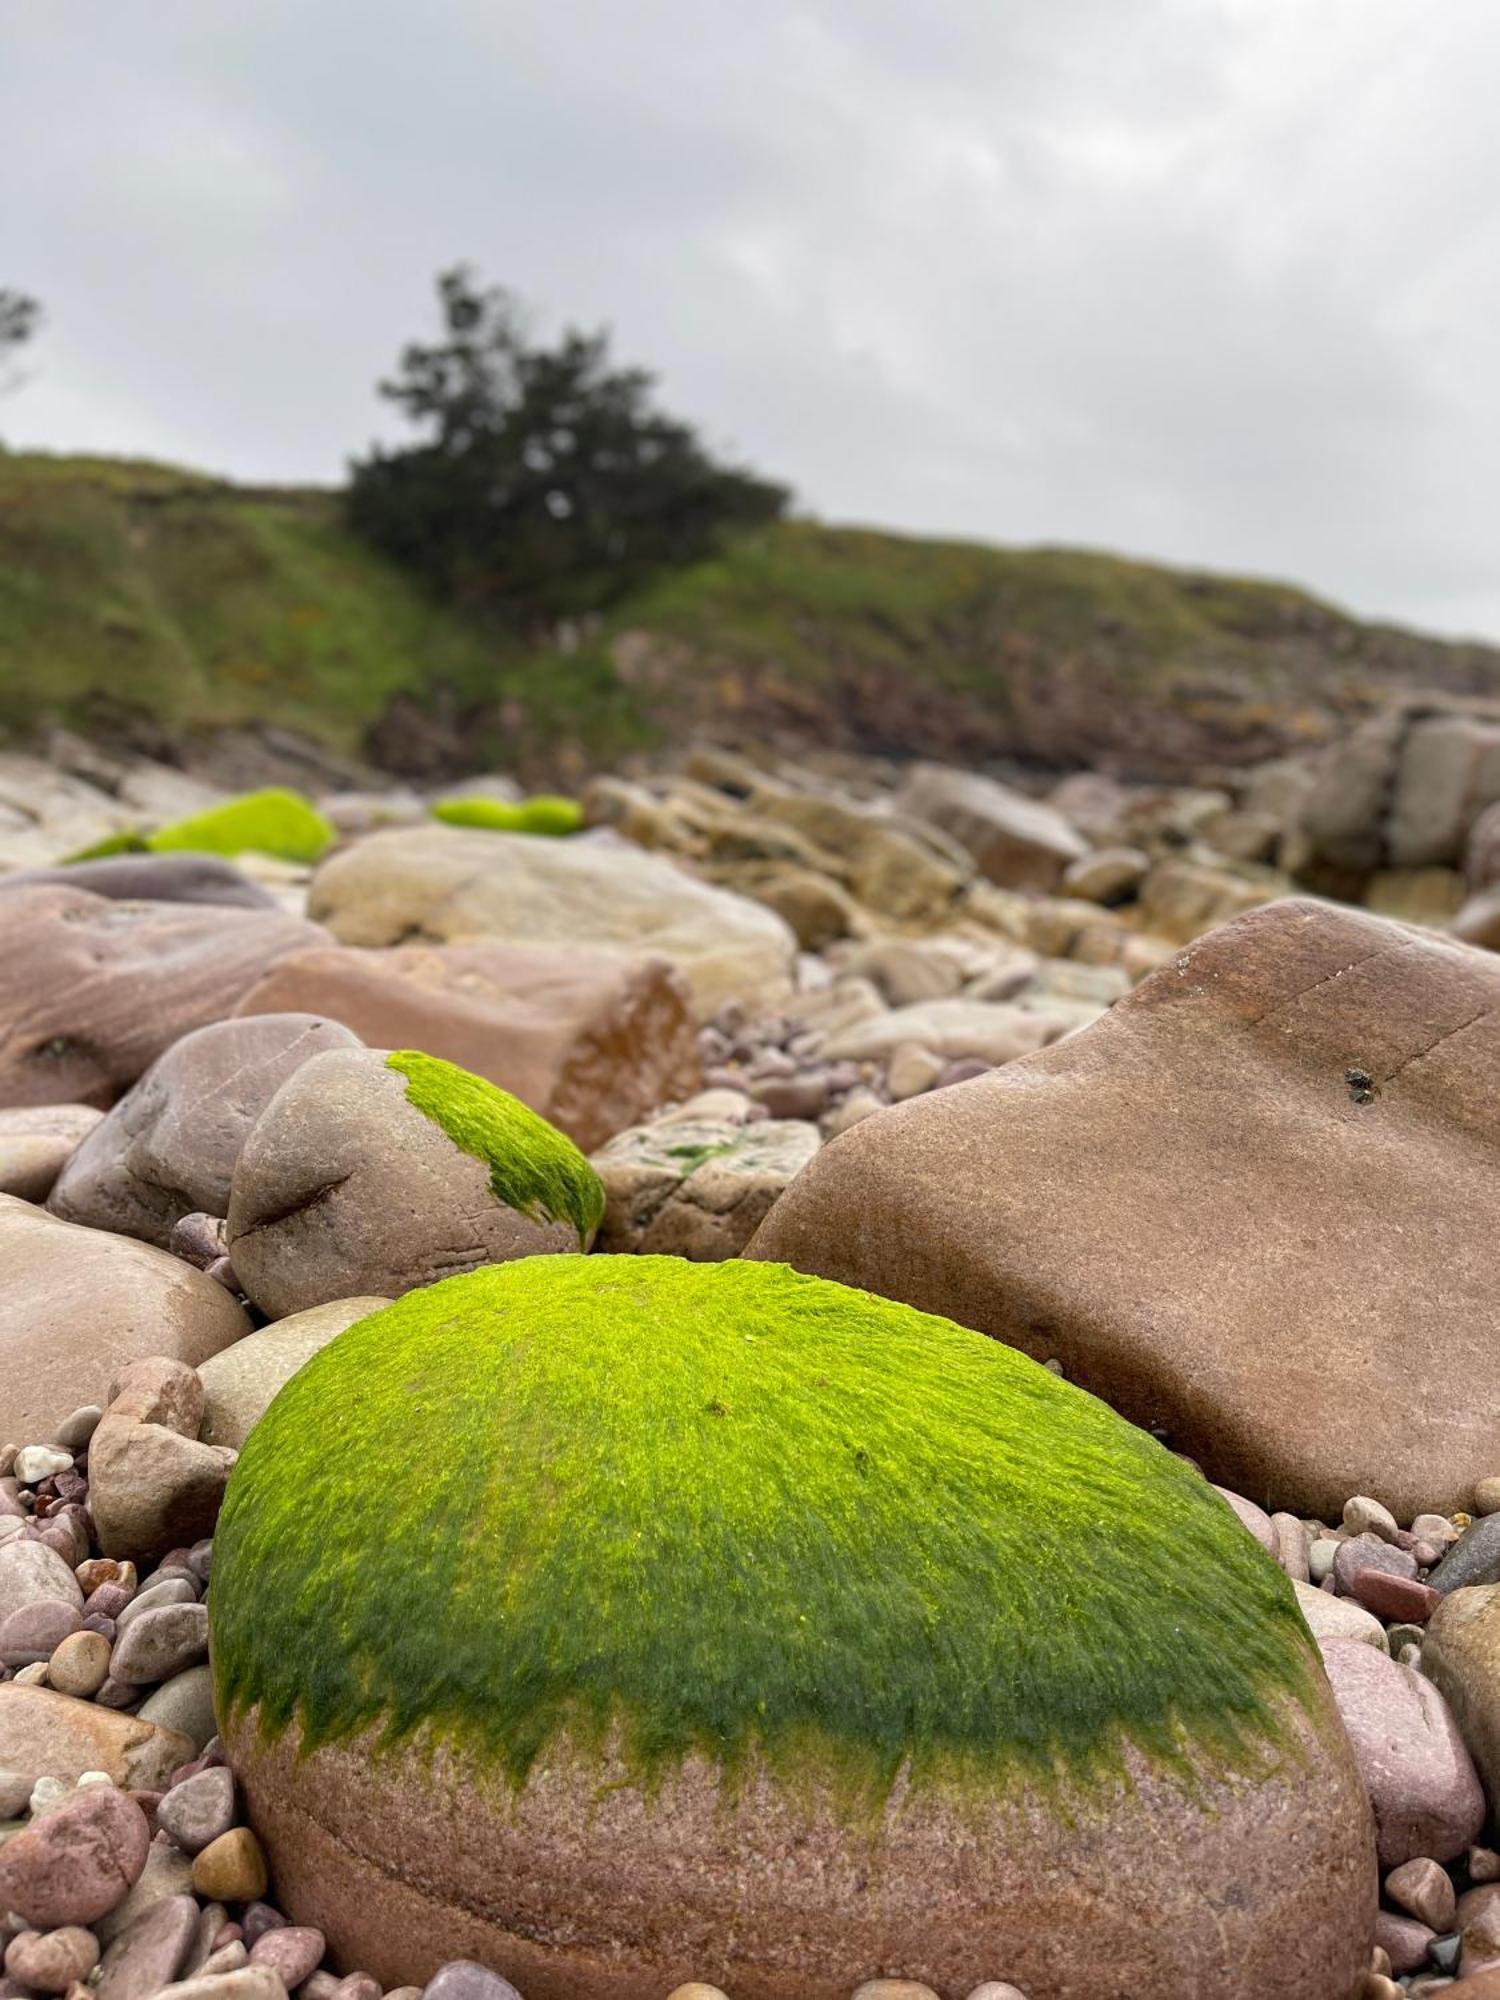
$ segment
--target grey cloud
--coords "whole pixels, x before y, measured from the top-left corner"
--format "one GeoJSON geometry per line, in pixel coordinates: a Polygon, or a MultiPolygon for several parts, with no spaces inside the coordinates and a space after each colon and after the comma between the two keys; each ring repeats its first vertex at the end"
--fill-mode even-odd
{"type": "Polygon", "coordinates": [[[1363,610],[1500,636],[1488,493],[1500,427],[1488,351],[1500,295],[1491,195],[1500,147],[1487,102],[1497,28],[1483,0],[1081,0],[767,1],[753,9],[719,0],[430,0],[420,11],[388,0],[248,0],[231,11],[188,0],[52,0],[6,16],[0,102],[11,165],[3,281],[38,290],[51,313],[26,392],[0,409],[15,441],[176,457],[256,478],[329,478],[390,421],[372,385],[428,313],[432,271],[461,256],[535,300],[544,321],[611,322],[622,354],[660,370],[664,398],[722,443],[795,482],[806,505],[830,517],[998,539],[1069,541],[1296,578],[1363,610]]]}

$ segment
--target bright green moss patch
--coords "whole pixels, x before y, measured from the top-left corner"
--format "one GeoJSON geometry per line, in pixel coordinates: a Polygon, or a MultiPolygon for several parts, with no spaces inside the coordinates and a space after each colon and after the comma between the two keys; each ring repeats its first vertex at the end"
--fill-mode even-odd
{"type": "Polygon", "coordinates": [[[440,1126],[457,1147],[489,1166],[491,1188],[499,1200],[529,1219],[572,1223],[583,1248],[603,1218],[606,1197],[597,1173],[572,1141],[514,1096],[454,1064],[421,1052],[408,1050],[391,1053],[386,1065],[407,1078],[407,1100],[440,1126]]]}
{"type": "Polygon", "coordinates": [[[1288,1582],[1207,1485],[1143,1433],[1014,1351],[941,1319],[772,1264],[621,1257],[537,1257],[480,1270],[411,1294],[340,1335],[290,1382],[246,1443],[219,1523],[211,1611],[220,1716],[257,1703],[269,1731],[298,1721],[312,1746],[383,1725],[390,1739],[446,1740],[516,1783],[557,1733],[599,1746],[613,1728],[643,1780],[698,1750],[731,1771],[761,1753],[796,1782],[828,1777],[853,1809],[878,1802],[907,1758],[916,1779],[987,1796],[1010,1778],[1117,1772],[1125,1740],[1162,1759],[1279,1756],[1287,1701],[1310,1703],[1320,1670],[1288,1582]]]}
{"type": "Polygon", "coordinates": [[[432,816],[449,825],[559,837],[576,833],[583,825],[582,809],[576,801],[559,796],[537,795],[518,803],[480,797],[466,797],[440,801],[431,807],[432,816]]]}
{"type": "Polygon", "coordinates": [[[156,831],[146,843],[155,852],[190,850],[228,856],[253,851],[296,863],[315,864],[335,838],[334,828],[305,797],[287,789],[270,788],[239,797],[156,831]]]}

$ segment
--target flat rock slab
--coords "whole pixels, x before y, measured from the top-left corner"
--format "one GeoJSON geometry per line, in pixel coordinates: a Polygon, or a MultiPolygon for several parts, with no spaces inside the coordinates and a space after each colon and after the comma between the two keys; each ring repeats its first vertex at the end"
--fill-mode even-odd
{"type": "Polygon", "coordinates": [[[478,941],[624,949],[667,957],[685,975],[702,1018],[733,997],[755,1006],[774,1006],[786,998],[796,945],[790,928],[768,908],[697,880],[670,862],[611,836],[553,839],[439,827],[376,833],[329,859],[314,876],[308,908],[342,943],[367,946],[478,941]]]}
{"type": "Polygon", "coordinates": [[[1494,1332],[1494,1245],[1500,1238],[1500,960],[1389,921],[1290,900],[1244,915],[1179,953],[1087,1031],[959,1089],[923,1096],[863,1122],[821,1153],[772,1211],[748,1251],[945,1314],[1048,1359],[1138,1423],[1162,1428],[1214,1478],[1260,1504],[1335,1519],[1350,1493],[1377,1492],[1399,1517],[1469,1506],[1476,1482],[1493,1470],[1500,1359],[1494,1332]]]}
{"type": "Polygon", "coordinates": [[[304,1010],[340,1021],[374,1048],[416,1048],[446,1059],[505,1088],[590,1151],[666,1102],[685,1097],[700,1083],[691,995],[668,959],[618,951],[498,944],[470,944],[384,949],[330,948],[297,953],[277,961],[239,1005],[241,1016],[304,1010]]]}
{"type": "Polygon", "coordinates": [[[181,1260],[144,1243],[66,1223],[16,1198],[0,1195],[0,1438],[26,1443],[50,1438],[59,1424],[84,1402],[106,1403],[112,1379],[131,1361],[164,1354],[193,1366],[250,1332],[250,1322],[236,1300],[219,1284],[181,1260]]]}

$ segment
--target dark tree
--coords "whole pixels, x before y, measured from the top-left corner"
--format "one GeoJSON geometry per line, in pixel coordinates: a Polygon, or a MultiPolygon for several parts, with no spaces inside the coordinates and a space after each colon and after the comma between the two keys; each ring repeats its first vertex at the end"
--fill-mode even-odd
{"type": "Polygon", "coordinates": [[[407,345],[396,378],[379,386],[423,435],[413,447],[375,452],[351,468],[351,524],[369,541],[416,570],[436,591],[521,622],[598,610],[658,570],[695,561],[718,546],[726,534],[779,516],[789,498],[784,488],[712,459],[691,428],[654,408],[650,373],[612,366],[607,333],[570,330],[551,348],[531,341],[516,300],[501,288],[481,288],[461,266],[436,281],[446,336],[437,345],[407,345]]]}
{"type": "Polygon", "coordinates": [[[11,386],[5,371],[4,364],[8,356],[32,337],[41,318],[40,308],[35,300],[19,292],[0,287],[0,388],[11,386]]]}

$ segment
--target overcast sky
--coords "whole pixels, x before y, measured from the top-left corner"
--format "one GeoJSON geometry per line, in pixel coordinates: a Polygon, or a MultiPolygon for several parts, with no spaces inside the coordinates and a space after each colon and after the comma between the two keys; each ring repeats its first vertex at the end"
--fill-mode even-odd
{"type": "Polygon", "coordinates": [[[1005,541],[1078,543],[1296,579],[1361,610],[1500,639],[1495,490],[1500,444],[1499,4],[1487,0],[505,0],[0,0],[0,129],[6,134],[0,280],[38,294],[49,316],[22,390],[0,404],[0,430],[12,443],[151,455],[256,479],[330,479],[377,434],[400,435],[372,391],[404,339],[433,327],[432,273],[461,258],[529,297],[542,328],[610,322],[620,356],[658,371],[664,405],[796,490],[818,516],[1005,541]]]}

